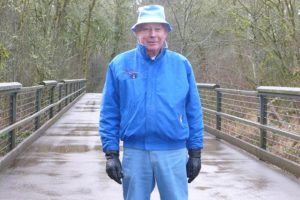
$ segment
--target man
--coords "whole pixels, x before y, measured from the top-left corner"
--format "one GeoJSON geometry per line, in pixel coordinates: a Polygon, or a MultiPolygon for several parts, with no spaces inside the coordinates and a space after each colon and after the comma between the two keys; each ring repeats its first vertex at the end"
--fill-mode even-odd
{"type": "Polygon", "coordinates": [[[123,185],[123,195],[125,200],[149,200],[156,183],[162,200],[188,200],[188,183],[192,182],[201,169],[201,150],[203,146],[203,126],[201,106],[192,68],[188,60],[180,54],[167,50],[166,45],[167,34],[172,30],[170,24],[165,20],[164,7],[156,5],[150,5],[139,8],[138,22],[131,28],[139,42],[136,48],[116,56],[109,65],[103,93],[100,115],[100,125],[99,129],[103,147],[107,159],[106,170],[108,176],[123,185]],[[119,159],[119,140],[123,141],[124,150],[122,164],[119,159]],[[189,156],[187,160],[187,151],[189,156]]]}

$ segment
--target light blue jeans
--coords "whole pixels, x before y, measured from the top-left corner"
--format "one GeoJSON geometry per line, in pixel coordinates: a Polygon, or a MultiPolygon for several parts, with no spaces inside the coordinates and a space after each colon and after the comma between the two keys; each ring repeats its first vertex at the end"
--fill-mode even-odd
{"type": "Polygon", "coordinates": [[[188,200],[188,188],[186,170],[187,154],[186,149],[159,151],[149,151],[126,148],[124,150],[122,165],[124,177],[123,180],[123,195],[125,200],[149,200],[156,183],[158,188],[161,200],[188,200]]]}

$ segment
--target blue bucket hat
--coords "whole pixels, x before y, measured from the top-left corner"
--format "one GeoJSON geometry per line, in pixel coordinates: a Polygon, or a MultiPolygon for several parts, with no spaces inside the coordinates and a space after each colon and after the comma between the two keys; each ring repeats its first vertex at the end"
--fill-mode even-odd
{"type": "Polygon", "coordinates": [[[171,25],[167,22],[165,18],[164,7],[163,7],[159,5],[148,5],[146,6],[140,7],[138,10],[139,13],[137,23],[132,26],[131,29],[132,31],[136,32],[136,29],[138,25],[146,23],[160,23],[165,24],[165,25],[167,32],[171,32],[172,30],[172,29],[171,25]]]}

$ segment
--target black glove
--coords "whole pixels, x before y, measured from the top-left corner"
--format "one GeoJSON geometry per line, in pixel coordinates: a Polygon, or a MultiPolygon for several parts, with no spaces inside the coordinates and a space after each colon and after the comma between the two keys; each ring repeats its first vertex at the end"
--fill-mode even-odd
{"type": "Polygon", "coordinates": [[[119,152],[117,151],[109,151],[105,153],[105,156],[107,160],[106,165],[106,172],[110,178],[116,181],[117,183],[122,184],[121,178],[122,180],[123,176],[121,163],[119,159],[119,152]]]}
{"type": "Polygon", "coordinates": [[[198,175],[201,169],[201,150],[196,150],[190,149],[189,151],[188,149],[189,158],[186,166],[188,181],[188,183],[191,183],[198,175]]]}

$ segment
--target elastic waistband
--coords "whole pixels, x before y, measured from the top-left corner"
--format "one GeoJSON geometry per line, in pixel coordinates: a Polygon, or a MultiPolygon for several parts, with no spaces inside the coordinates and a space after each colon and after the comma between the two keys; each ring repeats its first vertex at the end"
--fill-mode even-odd
{"type": "Polygon", "coordinates": [[[169,142],[162,142],[148,143],[137,141],[125,141],[124,140],[123,145],[125,148],[130,148],[144,150],[174,150],[179,149],[186,148],[186,141],[179,141],[173,142],[175,141],[169,142]]]}

